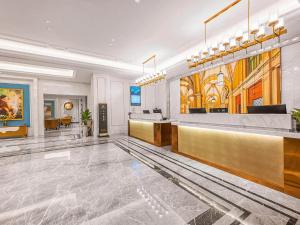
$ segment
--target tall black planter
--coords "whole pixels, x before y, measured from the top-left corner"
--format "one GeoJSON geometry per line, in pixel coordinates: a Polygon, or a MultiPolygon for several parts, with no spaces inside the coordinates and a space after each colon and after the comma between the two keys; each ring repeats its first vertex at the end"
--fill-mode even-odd
{"type": "Polygon", "coordinates": [[[296,125],[296,129],[299,133],[300,131],[300,122],[297,122],[296,125]]]}

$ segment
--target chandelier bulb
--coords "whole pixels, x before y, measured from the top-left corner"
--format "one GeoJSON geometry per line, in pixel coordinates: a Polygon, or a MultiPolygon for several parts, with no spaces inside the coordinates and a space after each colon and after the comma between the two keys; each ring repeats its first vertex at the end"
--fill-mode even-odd
{"type": "Polygon", "coordinates": [[[276,30],[283,29],[285,25],[284,23],[284,19],[283,18],[279,18],[278,22],[275,26],[275,28],[276,30]]]}
{"type": "Polygon", "coordinates": [[[242,41],[244,44],[249,42],[249,36],[248,32],[244,32],[243,34],[242,41]]]}
{"type": "Polygon", "coordinates": [[[232,38],[230,41],[230,48],[232,48],[236,47],[237,43],[236,44],[236,39],[232,38]]]}
{"type": "Polygon", "coordinates": [[[261,38],[265,36],[266,32],[264,24],[263,26],[262,24],[259,28],[259,30],[257,34],[257,38],[261,38]]]}
{"type": "Polygon", "coordinates": [[[277,13],[273,13],[270,17],[268,23],[269,26],[273,26],[273,27],[279,22],[278,15],[277,13]]]}

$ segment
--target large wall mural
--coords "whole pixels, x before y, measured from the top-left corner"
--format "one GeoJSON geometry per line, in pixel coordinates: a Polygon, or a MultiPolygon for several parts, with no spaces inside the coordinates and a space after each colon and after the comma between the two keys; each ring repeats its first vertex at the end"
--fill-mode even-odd
{"type": "Polygon", "coordinates": [[[29,89],[29,85],[21,84],[16,84],[0,83],[0,112],[1,118],[7,120],[9,126],[19,126],[24,125],[30,126],[30,112],[29,89]]]}
{"type": "Polygon", "coordinates": [[[5,116],[7,120],[23,120],[24,118],[24,98],[23,89],[7,88],[0,88],[0,115],[5,116]]]}
{"type": "Polygon", "coordinates": [[[247,113],[247,106],[274,105],[281,103],[281,53],[280,49],[276,49],[251,57],[239,60],[225,65],[188,76],[180,79],[180,113],[189,113],[189,108],[206,108],[207,111],[214,108],[227,108],[229,113],[247,113]]]}

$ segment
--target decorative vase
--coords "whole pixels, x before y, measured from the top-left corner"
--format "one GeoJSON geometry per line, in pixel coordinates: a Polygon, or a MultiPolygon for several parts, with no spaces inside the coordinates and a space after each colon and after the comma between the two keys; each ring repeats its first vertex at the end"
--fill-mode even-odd
{"type": "Polygon", "coordinates": [[[87,137],[88,135],[88,127],[85,125],[83,125],[82,128],[82,137],[87,137]]]}
{"type": "Polygon", "coordinates": [[[93,135],[92,132],[92,128],[93,124],[91,119],[90,118],[87,122],[87,134],[88,136],[92,136],[93,135]]]}

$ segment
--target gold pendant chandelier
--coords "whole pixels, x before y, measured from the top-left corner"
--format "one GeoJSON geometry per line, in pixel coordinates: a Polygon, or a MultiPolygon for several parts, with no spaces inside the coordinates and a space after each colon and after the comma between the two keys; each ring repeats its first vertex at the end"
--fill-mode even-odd
{"type": "Polygon", "coordinates": [[[144,86],[154,84],[161,80],[165,79],[166,75],[166,71],[161,71],[157,73],[156,70],[156,55],[154,55],[152,56],[143,62],[143,75],[142,77],[137,79],[135,82],[138,86],[144,86]],[[145,64],[146,64],[151,61],[153,61],[154,67],[154,73],[152,74],[145,75],[145,64]]]}
{"type": "Polygon", "coordinates": [[[284,20],[276,15],[272,15],[268,21],[258,26],[255,25],[250,28],[250,0],[248,0],[248,6],[247,4],[248,14],[248,27],[247,31],[240,31],[235,35],[230,38],[224,40],[218,44],[215,44],[211,46],[207,46],[207,24],[243,0],[237,0],[232,3],[206,20],[204,23],[205,46],[200,52],[189,57],[187,60],[189,68],[194,68],[200,65],[204,65],[205,64],[224,57],[231,54],[232,54],[234,58],[234,53],[238,52],[242,50],[246,50],[250,47],[258,44],[262,47],[264,42],[277,38],[280,43],[280,36],[287,33],[287,30],[284,25],[284,20]]]}

